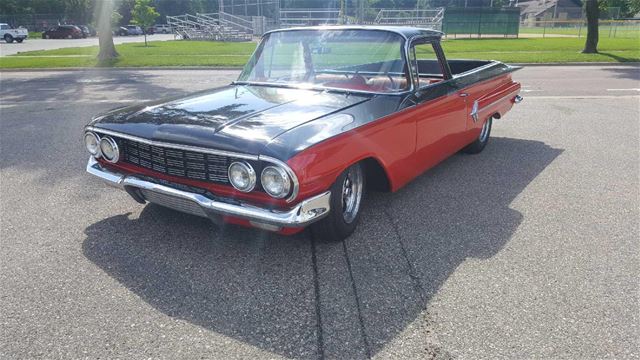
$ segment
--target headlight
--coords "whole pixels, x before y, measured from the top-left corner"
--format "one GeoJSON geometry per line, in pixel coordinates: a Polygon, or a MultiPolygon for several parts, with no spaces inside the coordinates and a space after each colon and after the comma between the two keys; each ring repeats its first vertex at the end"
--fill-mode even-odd
{"type": "Polygon", "coordinates": [[[103,157],[108,161],[112,163],[116,163],[119,159],[119,149],[117,143],[111,137],[105,136],[100,141],[100,150],[103,157]]]}
{"type": "Polygon", "coordinates": [[[275,198],[283,198],[289,193],[291,186],[291,181],[288,175],[285,170],[279,167],[272,166],[268,166],[263,169],[261,176],[261,180],[262,186],[266,192],[270,195],[275,198]]]}
{"type": "Polygon", "coordinates": [[[231,183],[233,187],[240,191],[245,192],[249,192],[253,190],[256,184],[256,175],[254,170],[249,164],[242,162],[233,162],[229,167],[228,171],[228,175],[231,183]]]}
{"type": "Polygon", "coordinates": [[[100,151],[99,146],[100,139],[97,134],[90,132],[86,132],[84,136],[84,140],[86,148],[87,148],[88,152],[95,157],[99,157],[100,155],[100,151]]]}

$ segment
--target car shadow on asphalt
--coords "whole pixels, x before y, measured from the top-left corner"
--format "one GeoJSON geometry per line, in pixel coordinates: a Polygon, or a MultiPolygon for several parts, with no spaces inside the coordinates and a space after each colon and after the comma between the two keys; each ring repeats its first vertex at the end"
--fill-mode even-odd
{"type": "MultiPolygon", "coordinates": [[[[138,216],[121,214],[97,222],[85,230],[84,255],[101,269],[162,313],[276,354],[298,358],[330,357],[361,358],[383,353],[389,344],[424,313],[430,301],[457,267],[467,259],[487,259],[497,254],[510,239],[523,219],[523,215],[509,205],[562,151],[539,141],[495,137],[481,155],[455,155],[394,194],[371,193],[363,209],[362,220],[356,232],[343,243],[317,242],[307,232],[291,237],[282,237],[232,226],[218,227],[207,220],[148,204],[138,216]]],[[[446,349],[434,348],[426,352],[446,354],[446,349]]]]}

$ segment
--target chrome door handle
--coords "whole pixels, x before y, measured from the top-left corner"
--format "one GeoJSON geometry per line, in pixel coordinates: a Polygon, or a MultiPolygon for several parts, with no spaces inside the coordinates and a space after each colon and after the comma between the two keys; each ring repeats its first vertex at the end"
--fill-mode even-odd
{"type": "Polygon", "coordinates": [[[461,97],[466,97],[470,95],[467,93],[459,93],[460,98],[461,97]]]}

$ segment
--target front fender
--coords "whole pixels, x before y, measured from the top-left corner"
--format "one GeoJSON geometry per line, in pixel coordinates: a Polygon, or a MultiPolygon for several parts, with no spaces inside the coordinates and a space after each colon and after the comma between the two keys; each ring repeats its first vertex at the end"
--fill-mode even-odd
{"type": "Polygon", "coordinates": [[[344,170],[353,164],[368,158],[372,158],[378,162],[386,174],[390,186],[390,190],[394,191],[412,179],[414,175],[412,171],[416,167],[412,162],[416,147],[416,124],[409,111],[403,111],[349,131],[310,147],[299,153],[287,161],[288,165],[296,172],[300,185],[300,193],[299,198],[304,198],[327,190],[344,170]]]}

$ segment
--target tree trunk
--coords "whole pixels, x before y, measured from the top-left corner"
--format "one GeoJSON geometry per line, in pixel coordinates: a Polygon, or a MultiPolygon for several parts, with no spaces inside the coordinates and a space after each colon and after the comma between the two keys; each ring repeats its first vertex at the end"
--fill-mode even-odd
{"type": "Polygon", "coordinates": [[[598,53],[597,48],[599,37],[598,23],[599,15],[599,11],[598,4],[597,0],[586,0],[585,6],[587,21],[587,34],[585,46],[582,53],[598,53]]]}
{"type": "Polygon", "coordinates": [[[112,20],[113,7],[114,5],[113,0],[103,0],[96,3],[96,12],[99,40],[99,53],[97,57],[100,62],[111,60],[119,56],[114,46],[111,26],[112,20]]]}

